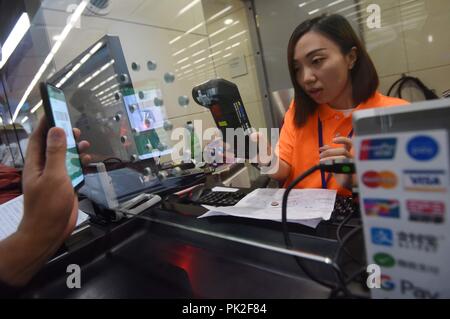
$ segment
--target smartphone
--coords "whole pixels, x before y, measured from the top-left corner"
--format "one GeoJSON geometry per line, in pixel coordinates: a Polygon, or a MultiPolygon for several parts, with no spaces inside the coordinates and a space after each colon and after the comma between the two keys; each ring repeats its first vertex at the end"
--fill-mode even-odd
{"type": "Polygon", "coordinates": [[[62,90],[44,82],[40,84],[40,93],[42,98],[45,114],[50,127],[59,127],[65,130],[67,141],[66,164],[67,171],[75,190],[78,190],[83,185],[85,180],[82,169],[81,161],[77,145],[75,139],[69,115],[67,102],[63,91],[62,90]]]}

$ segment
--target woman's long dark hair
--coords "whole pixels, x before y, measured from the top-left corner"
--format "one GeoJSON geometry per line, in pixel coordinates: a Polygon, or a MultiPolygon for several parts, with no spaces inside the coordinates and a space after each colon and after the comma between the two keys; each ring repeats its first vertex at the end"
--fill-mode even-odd
{"type": "Polygon", "coordinates": [[[295,124],[299,127],[303,126],[306,122],[309,116],[314,113],[318,105],[301,87],[297,82],[294,64],[294,56],[295,46],[302,36],[311,31],[317,32],[325,36],[337,44],[344,55],[348,54],[354,46],[357,50],[357,59],[354,66],[351,71],[352,90],[353,100],[356,105],[366,101],[373,96],[377,89],[379,84],[379,79],[375,67],[364,46],[361,42],[348,21],[343,17],[334,13],[333,15],[325,15],[304,21],[293,32],[289,41],[287,53],[288,57],[288,65],[291,79],[295,92],[295,124]]]}

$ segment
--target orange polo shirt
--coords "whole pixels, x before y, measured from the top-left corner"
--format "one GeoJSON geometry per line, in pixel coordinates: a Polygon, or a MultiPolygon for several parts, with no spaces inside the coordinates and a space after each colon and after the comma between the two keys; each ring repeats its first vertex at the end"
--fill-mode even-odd
{"type": "MultiPolygon", "coordinates": [[[[308,120],[305,125],[301,127],[297,127],[294,122],[295,110],[294,111],[295,103],[293,100],[286,114],[278,143],[278,154],[280,158],[291,166],[291,172],[283,187],[286,187],[298,176],[306,170],[319,163],[319,143],[318,122],[319,116],[322,123],[322,127],[323,145],[329,145],[333,147],[343,147],[343,145],[331,143],[333,138],[339,136],[348,136],[352,129],[352,115],[345,116],[341,111],[336,110],[325,104],[319,105],[318,109],[308,120]]],[[[408,104],[406,100],[384,96],[377,92],[370,99],[356,107],[353,111],[379,107],[402,105],[408,104]]],[[[321,188],[322,184],[320,171],[316,171],[297,184],[296,188],[321,188]]],[[[327,189],[336,189],[340,195],[348,195],[351,193],[346,189],[342,188],[333,177],[327,183],[327,189]]]]}

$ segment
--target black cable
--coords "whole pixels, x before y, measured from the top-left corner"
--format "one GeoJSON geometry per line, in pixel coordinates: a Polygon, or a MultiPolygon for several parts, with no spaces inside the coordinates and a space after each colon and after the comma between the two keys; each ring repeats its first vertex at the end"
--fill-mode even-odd
{"type": "MultiPolygon", "coordinates": [[[[336,235],[338,243],[342,246],[342,242],[341,233],[342,227],[350,220],[353,215],[352,213],[345,217],[345,218],[338,226],[336,231],[336,235]]],[[[343,249],[347,256],[348,256],[356,263],[360,265],[361,265],[365,264],[362,262],[351,254],[352,253],[348,251],[347,247],[343,247],[343,249]]]]}
{"type": "MultiPolygon", "coordinates": [[[[284,192],[282,204],[282,217],[283,235],[285,240],[286,246],[288,249],[292,248],[292,244],[290,238],[287,225],[287,201],[290,191],[302,180],[314,172],[319,169],[330,172],[337,173],[345,173],[347,174],[356,172],[352,160],[337,160],[335,161],[330,161],[318,164],[312,167],[299,176],[293,181],[289,185],[284,192]]],[[[324,281],[311,274],[305,266],[297,256],[294,257],[297,263],[304,273],[310,277],[311,279],[324,286],[333,290],[332,291],[331,296],[336,292],[342,291],[347,297],[356,297],[348,291],[343,274],[338,263],[333,260],[332,264],[331,264],[337,278],[337,286],[324,281]]]]}
{"type": "Polygon", "coordinates": [[[350,283],[357,277],[363,274],[363,273],[367,273],[367,267],[362,267],[357,271],[349,276],[346,280],[346,284],[348,285],[350,283]]]}
{"type": "Polygon", "coordinates": [[[334,270],[338,280],[339,284],[336,288],[336,289],[344,292],[345,296],[350,297],[354,297],[352,293],[348,290],[347,285],[344,278],[343,273],[339,266],[336,262],[333,262],[332,265],[333,270],[334,270]]]}
{"type": "Polygon", "coordinates": [[[352,216],[352,214],[350,214],[346,216],[343,221],[339,224],[337,228],[336,235],[337,239],[340,244],[342,243],[342,239],[340,235],[342,227],[349,221],[352,216]]]}
{"type": "MultiPolygon", "coordinates": [[[[345,280],[345,284],[344,286],[346,287],[354,280],[359,276],[367,272],[367,271],[366,267],[362,267],[357,271],[352,274],[345,280]]],[[[336,289],[330,293],[329,299],[333,298],[337,298],[339,294],[341,291],[341,289],[336,289]]],[[[367,299],[367,296],[360,296],[353,294],[351,294],[351,298],[367,299]]],[[[345,290],[344,293],[345,295],[345,290]]]]}
{"type": "MultiPolygon", "coordinates": [[[[348,233],[346,235],[342,241],[342,244],[339,246],[333,259],[333,265],[338,265],[341,253],[343,251],[343,247],[345,247],[345,245],[351,238],[353,236],[357,233],[362,229],[362,226],[360,226],[355,228],[348,233]]],[[[346,280],[340,277],[337,278],[340,279],[341,283],[341,287],[338,287],[336,291],[334,291],[334,294],[338,294],[342,290],[346,296],[354,297],[358,297],[349,292],[347,285],[352,281],[348,279],[352,279],[361,273],[358,270],[358,274],[354,274],[350,275],[350,278],[348,278],[346,280]]],[[[340,275],[342,274],[342,270],[339,274],[340,275]]],[[[332,296],[331,294],[330,297],[332,296]]]]}
{"type": "MultiPolygon", "coordinates": [[[[286,246],[290,250],[292,247],[292,243],[290,239],[287,223],[287,201],[290,191],[302,180],[317,170],[321,168],[321,165],[315,165],[306,171],[289,184],[284,193],[282,203],[282,223],[283,235],[286,246]]],[[[303,265],[301,260],[296,256],[294,256],[295,260],[302,271],[311,279],[321,285],[330,289],[334,290],[336,289],[335,285],[324,281],[318,278],[314,275],[303,265]]]]}
{"type": "Polygon", "coordinates": [[[338,265],[340,261],[340,257],[344,247],[345,247],[345,245],[351,238],[353,236],[359,232],[362,228],[362,226],[359,226],[353,229],[348,233],[346,235],[342,241],[341,245],[338,248],[334,257],[334,262],[338,265]]]}

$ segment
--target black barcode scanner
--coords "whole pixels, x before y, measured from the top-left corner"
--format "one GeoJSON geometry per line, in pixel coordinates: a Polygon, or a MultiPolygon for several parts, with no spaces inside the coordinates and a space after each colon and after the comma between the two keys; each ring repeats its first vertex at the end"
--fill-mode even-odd
{"type": "Polygon", "coordinates": [[[231,82],[220,78],[210,80],[199,85],[193,88],[192,95],[196,103],[207,108],[211,111],[212,115],[217,126],[221,131],[224,141],[229,144],[234,146],[234,153],[237,158],[242,158],[249,159],[249,135],[254,131],[251,125],[243,103],[237,85],[231,82]],[[229,134],[234,134],[234,141],[227,141],[227,129],[231,129],[229,134]],[[238,147],[239,143],[238,141],[245,142],[245,147],[238,147]]]}

